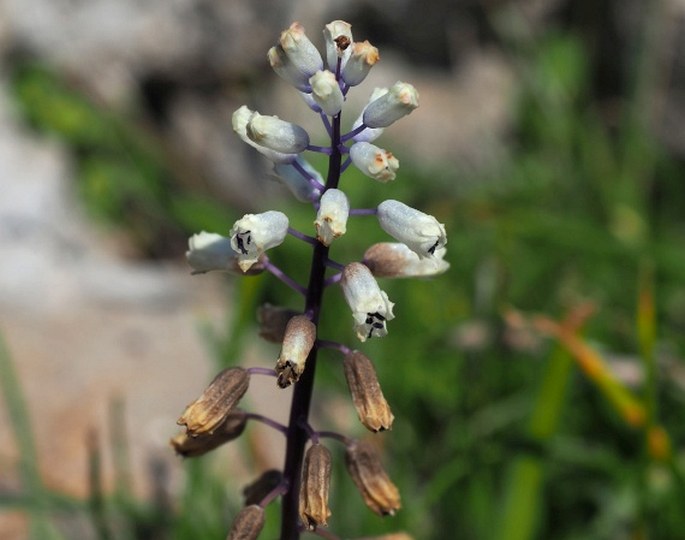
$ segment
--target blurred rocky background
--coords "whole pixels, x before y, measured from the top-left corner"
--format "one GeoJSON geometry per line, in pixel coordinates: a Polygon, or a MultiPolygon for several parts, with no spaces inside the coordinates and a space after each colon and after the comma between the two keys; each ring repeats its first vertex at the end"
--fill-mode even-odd
{"type": "MultiPolygon", "coordinates": [[[[651,2],[644,0],[523,0],[519,1],[325,0],[0,0],[0,282],[0,326],[25,391],[44,480],[49,487],[80,497],[87,493],[87,436],[95,430],[105,439],[111,430],[112,403],[122,402],[136,491],[151,490],[147,465],[154,459],[178,470],[166,443],[178,414],[212,375],[211,349],[199,327],[226,328],[234,283],[216,275],[191,279],[182,259],[188,234],[201,229],[223,230],[245,211],[263,209],[285,194],[270,178],[268,166],[231,132],[231,113],[242,104],[316,128],[296,94],[269,69],[265,54],[283,28],[298,19],[319,46],[322,24],[338,18],[352,22],[355,39],[368,39],[382,51],[364,91],[349,94],[354,107],[361,108],[373,86],[386,86],[399,79],[414,82],[421,94],[421,109],[386,133],[383,144],[433,182],[450,185],[454,197],[473,188],[473,178],[495,178],[506,169],[518,144],[517,99],[533,79],[555,73],[555,66],[522,64],[544,36],[571,32],[582,45],[588,70],[583,90],[596,105],[595,112],[611,129],[622,112],[622,100],[629,91],[644,95],[641,109],[633,111],[675,160],[685,160],[685,5],[682,0],[651,2]],[[652,63],[641,65],[642,52],[650,48],[652,63]]],[[[16,490],[18,452],[7,415],[0,407],[0,492],[16,490]]],[[[1,538],[23,538],[23,519],[9,513],[1,513],[1,538]]],[[[281,464],[278,446],[262,458],[267,466],[281,464]]],[[[264,352],[251,346],[253,361],[264,352]]],[[[112,469],[107,468],[105,482],[111,486],[112,469]]],[[[548,62],[564,62],[563,51],[548,62]]]]}

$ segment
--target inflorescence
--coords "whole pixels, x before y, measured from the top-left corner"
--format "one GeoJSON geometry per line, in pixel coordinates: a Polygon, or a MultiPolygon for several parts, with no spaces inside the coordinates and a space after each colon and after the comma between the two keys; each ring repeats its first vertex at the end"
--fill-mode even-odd
{"type": "MultiPolygon", "coordinates": [[[[397,200],[387,199],[373,209],[353,209],[340,184],[341,175],[350,164],[382,184],[394,180],[400,163],[392,153],[373,144],[383,130],[418,107],[419,95],[412,85],[399,81],[389,88],[375,88],[363,110],[346,134],[341,130],[341,114],[349,89],[362,83],[379,57],[378,50],[367,41],[353,42],[350,24],[337,20],[325,26],[325,61],[297,21],[282,33],[278,44],[268,51],[268,60],[277,74],[295,87],[311,110],[320,116],[330,143],[323,146],[311,145],[309,133],[298,125],[242,107],[233,113],[233,129],[241,139],[273,162],[274,173],[299,201],[311,204],[316,215],[311,236],[291,228],[286,214],[275,210],[245,215],[234,224],[227,237],[205,231],[190,237],[187,259],[195,274],[219,270],[251,275],[267,271],[304,296],[304,310],[298,311],[266,304],[259,309],[260,336],[282,346],[274,368],[228,368],[219,373],[199,398],[188,406],[178,422],[187,429],[171,441],[176,452],[185,457],[196,457],[240,436],[249,420],[261,421],[285,434],[287,442],[284,470],[266,472],[245,490],[245,506],[236,517],[227,539],[256,539],[264,524],[264,507],[277,498],[282,497],[281,539],[293,539],[306,529],[326,538],[337,538],[326,529],[329,516],[328,497],[331,475],[331,452],[320,440],[327,437],[345,445],[345,466],[368,508],[380,515],[394,514],[401,506],[399,492],[386,473],[372,444],[332,432],[314,430],[308,421],[318,348],[339,350],[352,401],[362,424],[373,433],[391,429],[394,417],[383,394],[372,362],[364,353],[318,335],[318,325],[324,289],[337,284],[351,310],[354,332],[361,342],[388,334],[388,322],[395,317],[392,303],[375,278],[434,276],[447,270],[445,227],[434,218],[397,200]],[[251,375],[274,375],[280,389],[295,384],[288,426],[236,407],[248,388],[251,375]],[[343,264],[329,258],[329,246],[345,234],[348,218],[360,215],[375,215],[381,228],[398,242],[377,243],[368,248],[360,260],[343,264]],[[265,252],[282,244],[289,235],[313,246],[308,284],[301,285],[271,262],[265,252]],[[326,180],[303,158],[307,150],[328,155],[328,171],[326,180]]],[[[382,538],[409,538],[405,535],[389,535],[382,538]]]]}

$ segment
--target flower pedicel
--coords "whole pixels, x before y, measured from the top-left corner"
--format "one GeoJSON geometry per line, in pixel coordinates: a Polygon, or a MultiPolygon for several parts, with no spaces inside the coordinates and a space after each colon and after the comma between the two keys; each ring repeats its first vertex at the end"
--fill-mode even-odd
{"type": "MultiPolygon", "coordinates": [[[[198,457],[239,436],[251,421],[263,422],[287,436],[284,469],[267,471],[245,489],[245,506],[235,517],[227,539],[256,539],[265,524],[265,506],[281,496],[281,540],[297,540],[303,531],[328,527],[329,517],[336,518],[328,503],[334,454],[321,441],[324,437],[344,443],[346,469],[366,505],[378,515],[392,515],[401,508],[400,493],[384,469],[373,444],[328,431],[316,431],[308,421],[318,349],[325,347],[340,352],[339,364],[361,423],[373,433],[391,429],[394,416],[382,391],[373,363],[364,353],[319,334],[319,318],[325,315],[322,302],[325,288],[339,288],[350,310],[350,326],[360,342],[386,336],[391,330],[394,304],[375,279],[380,278],[435,276],[447,270],[445,227],[437,219],[394,199],[383,200],[375,209],[354,209],[340,182],[342,174],[350,164],[381,184],[396,179],[399,163],[392,153],[371,143],[389,126],[419,107],[419,94],[411,84],[398,82],[388,88],[376,88],[347,133],[341,127],[347,92],[357,89],[380,58],[377,48],[367,41],[355,42],[350,24],[339,20],[327,24],[324,29],[325,55],[321,55],[298,22],[283,31],[277,44],[268,51],[267,58],[275,73],[298,90],[309,108],[320,117],[329,142],[321,146],[312,145],[310,134],[296,124],[240,106],[233,114],[232,125],[238,137],[273,163],[274,174],[300,203],[311,205],[314,217],[311,231],[295,231],[284,213],[274,210],[242,216],[227,233],[202,232],[191,237],[186,255],[194,274],[220,270],[250,275],[266,271],[303,296],[304,304],[299,310],[265,304],[259,310],[260,336],[281,346],[276,367],[229,368],[221,372],[198,399],[188,406],[178,422],[187,430],[172,440],[172,445],[182,457],[198,457]],[[275,376],[278,388],[293,387],[288,425],[282,425],[264,416],[237,408],[253,375],[275,376]],[[368,219],[374,213],[381,228],[398,242],[383,242],[370,247],[356,260],[340,262],[330,257],[330,246],[344,237],[349,219],[368,219]],[[305,286],[271,262],[266,252],[287,242],[288,236],[312,246],[312,258],[305,286]],[[306,152],[320,152],[328,157],[328,172],[323,176],[305,159],[306,152]]],[[[376,538],[412,540],[404,532],[376,538]]],[[[330,530],[324,537],[337,538],[330,530]]]]}

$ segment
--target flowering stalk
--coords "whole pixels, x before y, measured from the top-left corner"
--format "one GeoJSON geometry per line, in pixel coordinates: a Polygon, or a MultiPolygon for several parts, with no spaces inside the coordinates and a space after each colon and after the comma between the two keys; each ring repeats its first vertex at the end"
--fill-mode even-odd
{"type": "Polygon", "coordinates": [[[303,232],[291,228],[286,214],[274,210],[244,216],[234,224],[227,237],[210,233],[195,235],[190,241],[187,259],[196,274],[220,269],[251,274],[266,271],[305,296],[302,312],[266,305],[259,309],[260,335],[269,341],[282,344],[275,368],[232,368],[216,378],[202,396],[188,407],[180,421],[187,431],[172,444],[185,457],[197,456],[240,435],[248,419],[258,420],[284,433],[287,440],[283,472],[270,476],[264,488],[246,498],[245,507],[237,516],[228,538],[257,538],[264,519],[263,508],[278,496],[282,496],[281,540],[297,540],[303,530],[318,532],[324,537],[336,538],[324,529],[331,514],[328,504],[331,453],[318,439],[325,436],[346,446],[346,467],[366,506],[379,515],[393,515],[401,506],[399,492],[387,475],[372,444],[329,431],[317,431],[308,423],[319,347],[337,350],[346,357],[341,364],[360,421],[371,433],[391,429],[394,417],[382,391],[371,359],[353,348],[318,335],[324,289],[337,284],[350,308],[355,334],[361,342],[387,335],[394,305],[375,279],[434,275],[444,272],[450,265],[444,261],[446,238],[444,226],[432,217],[395,200],[386,200],[373,209],[353,209],[340,186],[341,176],[350,164],[382,184],[394,180],[400,164],[391,152],[370,144],[389,126],[418,107],[418,94],[412,85],[400,81],[388,89],[376,89],[348,133],[343,133],[341,120],[347,92],[360,84],[380,57],[376,48],[366,41],[354,43],[350,24],[336,20],[324,28],[327,66],[299,23],[293,23],[267,55],[275,72],[302,93],[306,104],[321,117],[329,142],[324,146],[313,145],[305,129],[273,116],[266,116],[242,106],[233,115],[233,127],[240,138],[274,163],[274,172],[298,201],[311,204],[316,215],[313,231],[303,232]],[[283,426],[265,417],[235,409],[248,388],[250,372],[276,376],[278,387],[294,386],[288,425],[283,426]],[[330,246],[345,234],[348,217],[376,215],[380,227],[399,242],[373,245],[359,260],[342,263],[329,258],[330,246]],[[288,236],[313,246],[308,282],[304,287],[271,263],[265,252],[283,244],[288,236]],[[302,156],[308,150],[329,156],[326,182],[302,156]]]}

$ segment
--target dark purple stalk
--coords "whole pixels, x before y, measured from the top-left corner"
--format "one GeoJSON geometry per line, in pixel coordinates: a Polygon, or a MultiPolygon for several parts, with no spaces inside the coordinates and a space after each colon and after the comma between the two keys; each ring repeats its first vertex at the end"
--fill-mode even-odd
{"type": "MultiPolygon", "coordinates": [[[[288,426],[284,476],[290,487],[287,493],[283,496],[282,509],[281,540],[297,540],[301,537],[298,525],[298,508],[301,473],[304,451],[309,435],[303,426],[307,426],[313,388],[317,356],[317,347],[315,346],[308,356],[305,369],[299,381],[295,384],[288,426]]],[[[312,322],[318,325],[325,283],[326,263],[328,259],[328,248],[319,242],[314,248],[308,285],[305,300],[305,312],[310,314],[312,322]]],[[[338,148],[340,143],[340,114],[333,118],[331,129],[331,145],[326,189],[336,188],[340,179],[341,169],[341,154],[338,148]]]]}

